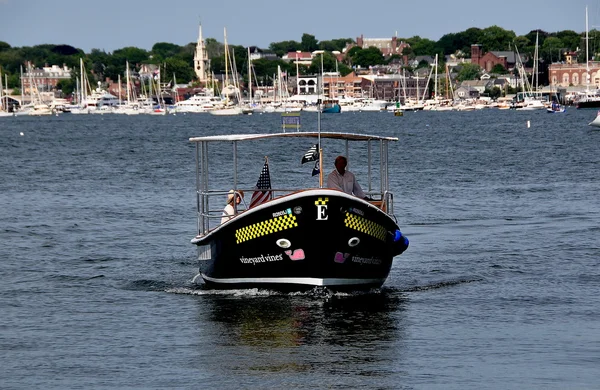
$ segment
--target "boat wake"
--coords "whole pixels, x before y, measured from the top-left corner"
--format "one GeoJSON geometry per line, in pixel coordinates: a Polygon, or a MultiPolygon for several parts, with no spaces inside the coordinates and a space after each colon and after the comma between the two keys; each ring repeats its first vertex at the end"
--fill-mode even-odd
{"type": "Polygon", "coordinates": [[[460,279],[444,281],[435,282],[435,283],[418,286],[414,286],[406,289],[403,289],[400,291],[406,293],[411,292],[415,292],[432,290],[460,285],[468,283],[478,282],[484,280],[481,278],[476,278],[474,279],[460,279]]]}
{"type": "Polygon", "coordinates": [[[168,293],[189,295],[206,296],[252,297],[276,296],[295,297],[299,297],[315,299],[326,299],[345,297],[352,297],[370,295],[376,295],[381,294],[382,289],[372,289],[368,291],[334,291],[324,287],[313,287],[312,289],[303,291],[281,291],[266,289],[255,288],[249,289],[211,289],[200,287],[174,287],[163,290],[168,293]]]}

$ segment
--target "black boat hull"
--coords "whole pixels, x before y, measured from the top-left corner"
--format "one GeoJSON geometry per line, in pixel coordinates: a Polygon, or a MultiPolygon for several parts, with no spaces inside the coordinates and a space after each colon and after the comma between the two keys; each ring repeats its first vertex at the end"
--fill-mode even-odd
{"type": "Polygon", "coordinates": [[[408,241],[400,232],[393,218],[374,205],[339,191],[318,189],[303,191],[276,199],[244,212],[204,236],[199,236],[192,240],[198,247],[198,257],[200,264],[200,274],[206,286],[216,288],[244,288],[253,287],[283,289],[298,289],[324,286],[334,289],[365,289],[382,286],[391,270],[393,258],[403,252],[408,246],[408,241]]]}
{"type": "Polygon", "coordinates": [[[576,108],[579,109],[588,109],[586,108],[596,109],[600,108],[600,100],[591,100],[587,101],[581,101],[576,103],[576,108]]]}

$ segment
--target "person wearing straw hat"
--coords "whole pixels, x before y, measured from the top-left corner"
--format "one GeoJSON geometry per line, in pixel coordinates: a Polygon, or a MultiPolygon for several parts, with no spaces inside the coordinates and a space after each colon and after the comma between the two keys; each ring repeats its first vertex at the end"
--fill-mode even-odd
{"type": "Polygon", "coordinates": [[[229,220],[240,211],[236,208],[241,202],[244,195],[244,191],[240,190],[235,191],[231,189],[228,193],[227,204],[224,209],[222,214],[221,223],[227,222],[229,220]],[[235,203],[234,201],[235,198],[235,203]]]}

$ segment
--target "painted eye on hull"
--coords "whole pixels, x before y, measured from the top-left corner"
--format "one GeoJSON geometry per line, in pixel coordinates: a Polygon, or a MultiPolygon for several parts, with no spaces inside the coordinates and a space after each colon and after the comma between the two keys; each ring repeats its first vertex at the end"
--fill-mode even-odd
{"type": "Polygon", "coordinates": [[[278,239],[276,242],[277,245],[282,248],[288,248],[291,246],[291,242],[289,240],[285,239],[278,239]]]}
{"type": "Polygon", "coordinates": [[[348,245],[351,247],[355,247],[356,246],[360,243],[360,239],[357,237],[353,237],[348,241],[348,245]]]}

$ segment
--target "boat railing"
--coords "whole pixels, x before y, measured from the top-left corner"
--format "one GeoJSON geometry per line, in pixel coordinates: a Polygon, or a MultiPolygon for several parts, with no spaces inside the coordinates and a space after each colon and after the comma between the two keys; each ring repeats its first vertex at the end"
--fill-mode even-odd
{"type": "MultiPolygon", "coordinates": [[[[224,209],[227,203],[227,197],[231,190],[224,190],[220,189],[216,190],[197,191],[198,202],[198,234],[203,235],[214,229],[220,225],[224,209]]],[[[371,198],[368,202],[388,214],[393,215],[393,194],[387,190],[382,193],[378,191],[368,191],[367,195],[371,198]]],[[[240,214],[249,209],[250,202],[252,195],[255,191],[264,191],[253,188],[248,189],[242,188],[235,188],[236,192],[242,191],[244,195],[239,205],[234,202],[234,216],[240,214]]],[[[302,190],[301,188],[273,188],[264,190],[273,193],[272,199],[276,199],[295,192],[302,190]]]]}

